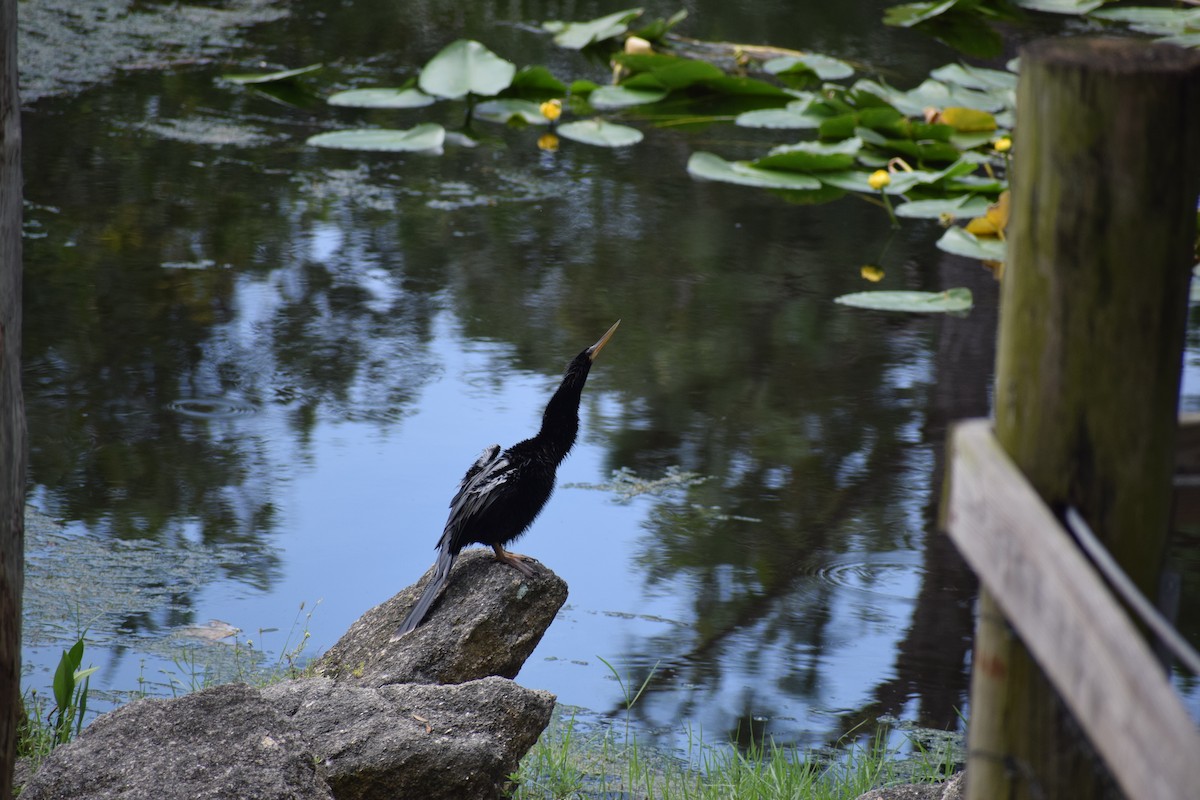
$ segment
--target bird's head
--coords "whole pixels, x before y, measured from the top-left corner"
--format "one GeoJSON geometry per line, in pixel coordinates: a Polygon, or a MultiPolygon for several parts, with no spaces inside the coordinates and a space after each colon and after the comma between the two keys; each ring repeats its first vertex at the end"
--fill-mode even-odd
{"type": "Polygon", "coordinates": [[[590,370],[592,363],[610,340],[620,324],[620,320],[617,320],[596,343],[580,352],[569,364],[567,370],[567,380],[573,383],[578,382],[582,385],[582,380],[585,380],[590,370]]]}

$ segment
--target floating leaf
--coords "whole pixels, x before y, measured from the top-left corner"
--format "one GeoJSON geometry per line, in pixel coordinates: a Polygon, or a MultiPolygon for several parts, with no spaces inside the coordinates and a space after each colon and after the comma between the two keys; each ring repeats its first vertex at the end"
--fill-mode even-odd
{"type": "Polygon", "coordinates": [[[973,306],[973,298],[969,289],[960,287],[939,292],[903,291],[867,291],[848,294],[834,299],[836,303],[864,309],[917,313],[965,312],[973,306]]]}
{"type": "Polygon", "coordinates": [[[523,67],[516,72],[506,94],[532,95],[544,98],[564,95],[567,91],[567,86],[550,72],[548,68],[539,65],[523,67]]]}
{"type": "Polygon", "coordinates": [[[1016,0],[1016,5],[1028,10],[1069,15],[1081,15],[1086,14],[1102,6],[1107,0],[1016,0]]]}
{"type": "Polygon", "coordinates": [[[694,177],[762,188],[813,191],[821,189],[821,182],[812,176],[779,170],[759,169],[746,162],[729,162],[711,153],[695,151],[689,159],[687,166],[688,173],[694,177]]]}
{"type": "Polygon", "coordinates": [[[947,229],[937,243],[937,247],[943,251],[969,258],[985,261],[1003,262],[1006,253],[1005,241],[997,238],[989,237],[977,237],[962,228],[955,226],[947,229]]]}
{"type": "Polygon", "coordinates": [[[887,25],[899,27],[912,27],[945,13],[957,4],[959,0],[942,0],[942,2],[926,2],[910,3],[892,6],[885,10],[884,21],[887,25]]]}
{"type": "Polygon", "coordinates": [[[1015,90],[1017,86],[1017,77],[1015,73],[1006,71],[956,64],[949,64],[932,71],[929,76],[940,82],[950,84],[955,84],[963,87],[982,91],[1003,90],[1015,90]]]}
{"type": "Polygon", "coordinates": [[[837,143],[805,142],[773,148],[768,155],[752,162],[753,166],[760,169],[778,169],[801,172],[808,172],[832,170],[845,170],[853,165],[863,144],[861,139],[854,137],[837,143]]]}
{"type": "Polygon", "coordinates": [[[643,138],[642,132],[635,128],[615,124],[599,119],[567,123],[558,127],[557,132],[562,137],[585,144],[612,148],[629,146],[639,143],[643,138]]]}
{"type": "Polygon", "coordinates": [[[949,107],[942,110],[938,118],[945,124],[953,127],[956,131],[965,133],[993,131],[997,129],[995,117],[990,113],[982,110],[957,107],[949,107]]]}
{"type": "Polygon", "coordinates": [[[262,74],[226,74],[221,76],[224,80],[241,85],[261,84],[289,80],[301,75],[313,72],[323,68],[322,64],[318,63],[299,68],[262,74]]]}
{"type": "Polygon", "coordinates": [[[594,90],[589,97],[589,103],[596,109],[613,109],[658,102],[668,95],[668,90],[630,89],[621,86],[603,86],[594,90]]]}
{"type": "Polygon", "coordinates": [[[788,56],[783,56],[771,59],[763,64],[763,69],[770,74],[782,75],[797,71],[810,71],[822,80],[840,80],[854,75],[854,68],[844,61],[827,56],[813,53],[798,57],[788,56]]]}
{"type": "Polygon", "coordinates": [[[531,101],[513,98],[504,98],[486,101],[475,106],[473,114],[476,119],[505,124],[517,119],[529,124],[538,125],[547,125],[550,121],[542,112],[539,104],[531,101]]]}
{"type": "Polygon", "coordinates": [[[966,194],[942,199],[929,199],[904,203],[895,207],[895,212],[898,217],[936,219],[947,217],[954,218],[972,217],[986,212],[989,204],[988,199],[977,195],[966,194]]]}
{"type": "Polygon", "coordinates": [[[379,129],[357,129],[337,131],[315,135],[307,139],[307,144],[329,148],[360,150],[403,152],[440,151],[445,139],[445,129],[436,123],[424,123],[407,130],[379,129]]]}
{"type": "Polygon", "coordinates": [[[338,106],[372,108],[414,108],[428,106],[435,102],[434,98],[416,89],[410,88],[372,88],[343,91],[336,93],[327,99],[328,104],[338,106]]]}
{"type": "Polygon", "coordinates": [[[565,48],[579,50],[598,42],[619,36],[627,31],[630,22],[642,14],[643,8],[634,8],[617,12],[585,22],[560,23],[553,25],[548,24],[543,27],[556,32],[554,40],[557,45],[565,48]]]}
{"type": "Polygon", "coordinates": [[[447,46],[430,60],[421,72],[418,82],[419,88],[427,94],[452,99],[461,98],[469,93],[482,96],[494,96],[511,85],[516,71],[515,65],[501,58],[477,41],[460,39],[447,46]]]}
{"type": "Polygon", "coordinates": [[[721,69],[708,62],[671,55],[655,53],[616,54],[612,59],[632,72],[633,76],[622,82],[622,86],[638,89],[657,89],[680,90],[698,83],[720,79],[726,76],[721,69]]]}
{"type": "Polygon", "coordinates": [[[819,127],[826,117],[796,110],[789,103],[789,107],[773,109],[760,109],[742,113],[736,117],[735,124],[742,127],[755,128],[782,129],[814,129],[819,127]]]}

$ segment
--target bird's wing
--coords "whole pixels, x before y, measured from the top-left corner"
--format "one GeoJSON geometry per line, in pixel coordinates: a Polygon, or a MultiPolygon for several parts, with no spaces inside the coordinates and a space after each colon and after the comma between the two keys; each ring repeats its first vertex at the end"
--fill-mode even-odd
{"type": "Polygon", "coordinates": [[[450,512],[443,535],[438,546],[448,545],[456,552],[467,543],[462,538],[471,521],[477,518],[496,502],[497,498],[505,493],[506,484],[515,474],[514,466],[507,452],[502,450],[499,445],[493,445],[485,450],[467,472],[450,503],[450,512]]]}

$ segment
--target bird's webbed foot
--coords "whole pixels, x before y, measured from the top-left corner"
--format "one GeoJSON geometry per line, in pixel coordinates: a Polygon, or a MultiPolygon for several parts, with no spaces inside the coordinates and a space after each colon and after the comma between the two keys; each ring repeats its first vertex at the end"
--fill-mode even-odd
{"type": "Polygon", "coordinates": [[[539,571],[528,562],[535,561],[531,557],[524,555],[504,550],[500,545],[493,545],[496,560],[512,567],[520,572],[527,577],[533,578],[539,571]]]}

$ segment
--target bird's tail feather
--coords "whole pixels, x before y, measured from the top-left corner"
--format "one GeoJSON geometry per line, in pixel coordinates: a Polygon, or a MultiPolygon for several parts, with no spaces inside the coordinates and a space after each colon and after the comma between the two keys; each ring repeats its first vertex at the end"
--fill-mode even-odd
{"type": "Polygon", "coordinates": [[[438,555],[433,576],[415,605],[405,620],[392,636],[390,641],[396,641],[402,636],[418,627],[448,580],[450,569],[457,555],[449,546],[439,549],[438,555]]]}

